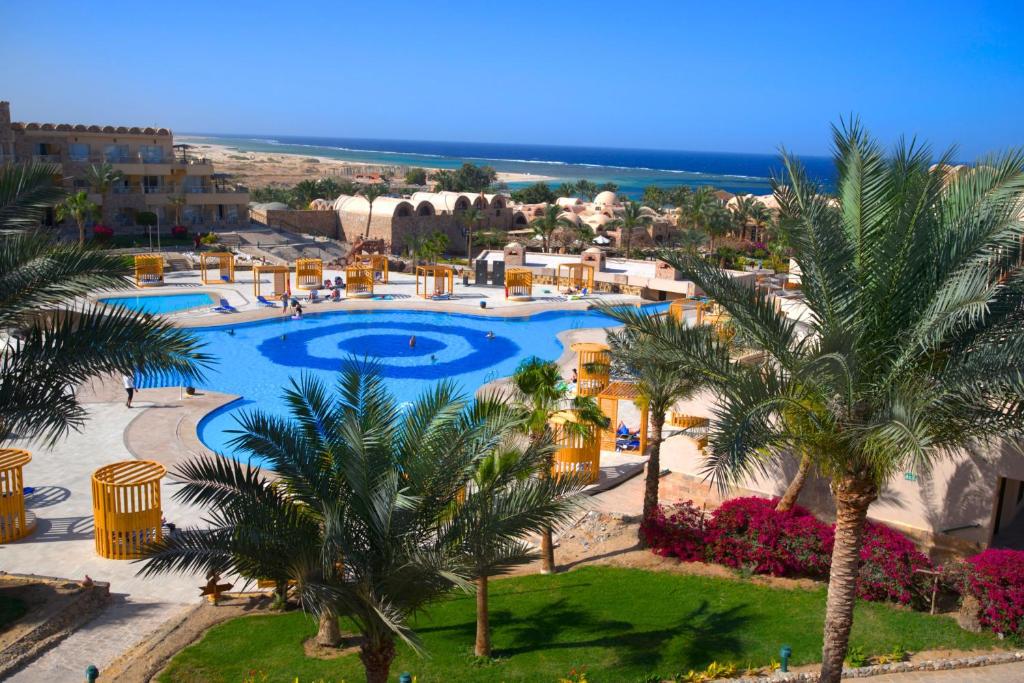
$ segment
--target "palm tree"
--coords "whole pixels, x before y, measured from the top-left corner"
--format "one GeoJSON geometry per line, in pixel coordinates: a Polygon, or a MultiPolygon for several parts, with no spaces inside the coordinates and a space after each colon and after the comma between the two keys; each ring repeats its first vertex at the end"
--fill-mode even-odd
{"type": "Polygon", "coordinates": [[[503,574],[513,567],[536,559],[536,554],[522,538],[564,520],[578,508],[578,495],[586,483],[579,477],[563,476],[558,477],[540,476],[548,465],[552,447],[549,440],[539,439],[523,448],[512,444],[504,445],[486,456],[478,464],[466,488],[465,498],[444,534],[464,557],[476,582],[477,623],[474,652],[477,657],[489,657],[491,653],[488,596],[488,582],[490,577],[503,574]]]}
{"type": "Polygon", "coordinates": [[[639,228],[644,227],[651,222],[651,216],[643,212],[644,207],[641,203],[630,200],[625,203],[623,207],[623,214],[619,217],[611,221],[605,226],[613,229],[619,227],[622,237],[622,243],[625,257],[629,257],[633,230],[639,228]]]}
{"type": "Polygon", "coordinates": [[[560,216],[563,209],[556,204],[549,204],[544,210],[543,214],[531,221],[530,226],[535,237],[540,237],[542,241],[542,248],[545,253],[549,253],[549,241],[553,233],[559,228],[563,228],[575,229],[576,225],[574,222],[560,216]]]}
{"type": "Polygon", "coordinates": [[[368,214],[366,226],[364,233],[364,238],[368,238],[372,219],[373,203],[378,197],[385,195],[387,191],[384,186],[377,184],[372,184],[364,187],[360,193],[368,202],[368,214]]]}
{"type": "Polygon", "coordinates": [[[87,182],[93,191],[101,195],[101,210],[104,220],[107,220],[109,203],[108,199],[109,193],[114,184],[122,180],[125,175],[119,170],[115,170],[111,164],[107,162],[99,164],[93,164],[87,167],[85,173],[87,182]]]}
{"type": "MultiPolygon", "coordinates": [[[[1024,401],[1019,372],[1024,356],[1019,332],[1024,308],[1020,213],[1024,202],[1024,153],[989,158],[950,180],[941,171],[953,153],[948,151],[932,171],[930,148],[900,141],[889,158],[857,121],[833,130],[837,179],[836,199],[822,196],[793,157],[783,156],[788,184],[774,183],[784,220],[779,225],[801,269],[807,314],[805,330],[776,310],[768,295],[737,283],[710,265],[692,257],[664,256],[727,310],[736,326],[762,349],[768,361],[760,368],[716,367],[722,388],[706,471],[722,485],[738,481],[807,443],[828,445],[802,450],[813,460],[813,470],[830,480],[836,507],[836,526],[825,618],[822,681],[839,681],[852,625],[860,551],[868,509],[888,481],[909,468],[924,468],[976,439],[1014,438],[1024,432],[1024,401]]],[[[661,344],[662,351],[700,367],[700,350],[661,344]]]]}
{"type": "Polygon", "coordinates": [[[78,228],[79,236],[79,245],[85,245],[85,224],[88,219],[96,217],[98,210],[97,205],[88,199],[88,193],[83,190],[66,197],[56,208],[56,217],[59,222],[69,219],[74,220],[78,228]]]}
{"type": "MultiPolygon", "coordinates": [[[[523,360],[513,374],[512,381],[513,392],[511,398],[513,404],[522,416],[524,429],[534,443],[540,443],[545,437],[551,417],[563,410],[574,410],[579,418],[577,425],[583,429],[596,427],[607,428],[608,421],[593,398],[572,395],[571,389],[561,376],[557,364],[533,356],[523,360]]],[[[541,532],[542,573],[554,573],[556,569],[551,525],[546,525],[541,532]]],[[[553,465],[553,452],[548,457],[541,473],[543,477],[550,477],[553,465]]]]}
{"type": "Polygon", "coordinates": [[[458,215],[459,222],[463,225],[466,230],[467,242],[466,251],[468,260],[472,261],[472,254],[471,254],[473,230],[475,226],[482,222],[484,218],[484,213],[475,206],[471,206],[458,215]]]}
{"type": "MultiPolygon", "coordinates": [[[[22,230],[7,233],[0,242],[0,329],[7,330],[10,339],[0,353],[0,443],[15,434],[25,438],[41,438],[52,444],[72,428],[81,429],[87,413],[70,389],[88,380],[114,372],[129,373],[139,369],[174,372],[186,380],[195,380],[209,360],[190,333],[144,313],[98,304],[77,304],[98,290],[128,289],[130,269],[123,258],[71,245],[57,245],[45,234],[22,230]]],[[[52,182],[52,166],[30,166],[0,168],[0,233],[37,224],[47,202],[57,198],[52,182]]]]}
{"type": "MultiPolygon", "coordinates": [[[[671,316],[645,312],[638,308],[602,306],[602,312],[624,324],[622,329],[609,331],[607,335],[612,361],[612,373],[630,378],[635,384],[650,416],[649,457],[646,467],[645,488],[642,519],[649,519],[655,512],[659,503],[660,457],[666,413],[679,401],[690,397],[707,382],[702,372],[696,371],[688,364],[679,364],[676,359],[661,352],[657,344],[648,342],[669,338],[679,341],[682,337],[686,346],[709,345],[711,332],[708,326],[686,327],[671,316]]],[[[646,543],[643,534],[638,532],[641,544],[646,543]]]]}
{"type": "Polygon", "coordinates": [[[171,205],[174,217],[174,225],[181,225],[181,220],[182,210],[185,205],[187,200],[184,194],[179,191],[168,195],[167,201],[171,205]]]}
{"type": "Polygon", "coordinates": [[[312,201],[321,196],[321,186],[319,181],[310,179],[305,179],[296,184],[292,190],[295,197],[302,209],[307,209],[312,201]]]}
{"type": "Polygon", "coordinates": [[[447,383],[440,383],[404,408],[387,390],[375,365],[349,360],[344,363],[334,392],[312,376],[292,381],[284,395],[290,415],[284,418],[255,411],[244,415],[231,446],[262,461],[277,474],[273,480],[257,468],[219,458],[196,458],[176,474],[184,484],[177,499],[209,507],[210,528],[185,530],[151,547],[143,573],[150,575],[174,571],[218,570],[255,578],[269,569],[296,581],[296,593],[303,607],[319,617],[326,633],[337,632],[337,615],[348,617],[362,636],[360,652],[368,683],[385,683],[399,638],[420,653],[423,647],[409,624],[410,617],[457,586],[470,591],[472,570],[452,542],[467,525],[459,501],[468,480],[479,470],[481,459],[498,448],[518,425],[517,415],[492,401],[467,402],[447,383]],[[293,545],[299,550],[276,561],[267,556],[292,552],[293,545]]]}

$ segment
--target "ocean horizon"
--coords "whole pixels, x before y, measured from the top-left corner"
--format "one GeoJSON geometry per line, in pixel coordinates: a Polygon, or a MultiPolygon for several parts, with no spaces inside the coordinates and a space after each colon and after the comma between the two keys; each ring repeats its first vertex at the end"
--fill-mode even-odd
{"type": "MultiPolygon", "coordinates": [[[[550,185],[585,178],[597,183],[613,182],[618,185],[621,193],[638,198],[646,186],[712,186],[736,193],[766,194],[771,191],[770,178],[781,173],[782,165],[779,155],[519,144],[344,138],[305,136],[184,133],[176,136],[179,140],[228,146],[241,151],[302,154],[370,164],[454,168],[465,162],[491,166],[498,172],[523,173],[551,177],[550,185]]],[[[833,187],[834,169],[831,157],[799,156],[809,175],[827,189],[833,187]]],[[[508,183],[510,190],[529,185],[532,181],[508,183]]]]}

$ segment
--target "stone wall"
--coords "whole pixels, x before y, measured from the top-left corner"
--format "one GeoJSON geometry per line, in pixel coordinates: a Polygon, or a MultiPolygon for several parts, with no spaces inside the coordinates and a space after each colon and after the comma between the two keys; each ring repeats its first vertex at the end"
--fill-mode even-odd
{"type": "Polygon", "coordinates": [[[342,232],[337,212],[333,211],[299,210],[268,210],[250,209],[250,221],[267,226],[305,234],[311,234],[344,240],[345,236],[342,232]]]}

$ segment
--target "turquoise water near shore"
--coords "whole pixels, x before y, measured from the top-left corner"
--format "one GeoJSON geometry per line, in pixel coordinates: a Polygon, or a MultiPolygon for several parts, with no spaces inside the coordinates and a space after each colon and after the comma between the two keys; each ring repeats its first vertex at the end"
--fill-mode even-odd
{"type": "MultiPolygon", "coordinates": [[[[737,193],[770,193],[770,177],[781,172],[781,164],[777,155],[748,154],[487,143],[336,138],[293,136],[259,136],[184,134],[176,137],[187,142],[225,145],[243,151],[299,154],[375,164],[454,168],[465,162],[490,165],[498,171],[553,177],[549,184],[586,178],[598,183],[613,182],[627,195],[638,197],[646,186],[709,185],[737,193]]],[[[831,186],[834,170],[831,159],[823,157],[801,157],[809,175],[827,188],[831,186]]],[[[512,190],[531,183],[508,183],[512,190]]]]}

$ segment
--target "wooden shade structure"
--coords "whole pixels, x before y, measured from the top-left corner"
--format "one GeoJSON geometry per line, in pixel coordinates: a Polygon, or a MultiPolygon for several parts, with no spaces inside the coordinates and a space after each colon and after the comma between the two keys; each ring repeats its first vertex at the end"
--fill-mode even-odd
{"type": "Polygon", "coordinates": [[[597,483],[600,475],[600,449],[597,427],[579,422],[578,415],[573,411],[560,411],[549,420],[556,448],[552,470],[552,475],[574,474],[583,477],[587,484],[597,483]]]}
{"type": "Polygon", "coordinates": [[[505,298],[515,300],[524,301],[528,301],[532,299],[533,274],[529,269],[521,268],[511,268],[505,271],[505,298]]]}
{"type": "Polygon", "coordinates": [[[685,320],[685,314],[690,311],[696,311],[696,316],[695,324],[703,324],[705,313],[713,307],[713,302],[698,299],[684,298],[674,300],[670,305],[669,310],[669,315],[678,322],[682,324],[685,320]]]}
{"type": "Polygon", "coordinates": [[[162,255],[156,254],[142,254],[134,256],[134,272],[135,284],[140,287],[158,285],[163,284],[163,268],[164,264],[162,255]]]}
{"type": "Polygon", "coordinates": [[[235,264],[234,255],[229,252],[200,252],[200,267],[202,283],[207,284],[230,283],[234,282],[235,264]],[[217,273],[215,277],[212,273],[215,269],[217,273]]]}
{"type": "Polygon", "coordinates": [[[589,264],[581,263],[562,263],[558,265],[557,277],[558,287],[560,288],[564,286],[579,289],[586,287],[593,291],[594,283],[594,266],[589,264]]]}
{"type": "Polygon", "coordinates": [[[373,272],[374,279],[380,272],[380,281],[384,284],[389,283],[389,263],[387,255],[381,254],[365,254],[360,257],[359,264],[370,268],[373,272]]]}
{"type": "Polygon", "coordinates": [[[17,449],[0,449],[0,543],[12,542],[25,537],[33,531],[35,525],[27,517],[25,508],[23,468],[31,459],[31,455],[28,451],[17,449]]]}
{"type": "Polygon", "coordinates": [[[295,265],[295,284],[297,289],[311,290],[323,287],[323,263],[321,258],[301,258],[296,260],[295,265]]]}
{"type": "Polygon", "coordinates": [[[368,267],[360,265],[351,265],[346,268],[346,293],[348,298],[369,298],[373,296],[374,292],[374,278],[372,269],[368,267]]]}
{"type": "Polygon", "coordinates": [[[670,415],[669,425],[682,429],[683,435],[693,439],[698,448],[702,449],[707,446],[710,423],[710,419],[706,417],[689,415],[678,413],[674,411],[670,415]]]}
{"type": "Polygon", "coordinates": [[[290,268],[285,265],[253,264],[253,276],[254,296],[259,296],[263,294],[261,281],[264,274],[269,274],[272,278],[272,289],[267,294],[273,297],[277,297],[291,290],[290,285],[290,268]]]}
{"type": "Polygon", "coordinates": [[[111,559],[140,559],[145,545],[162,540],[162,519],[160,481],[166,472],[165,466],[153,461],[130,460],[104,466],[95,471],[92,477],[92,488],[96,551],[99,556],[111,559]]]}
{"type": "Polygon", "coordinates": [[[601,439],[601,449],[615,450],[617,438],[618,414],[619,401],[630,401],[640,407],[639,446],[636,452],[641,455],[646,451],[649,416],[649,410],[647,404],[643,401],[636,383],[615,381],[609,384],[598,395],[598,403],[601,410],[610,421],[607,429],[602,432],[601,439]]]}
{"type": "Polygon", "coordinates": [[[582,396],[596,396],[609,384],[610,376],[611,357],[609,347],[604,344],[589,342],[578,342],[571,345],[570,349],[578,354],[577,378],[577,395],[582,396]]]}
{"type": "Polygon", "coordinates": [[[447,265],[435,264],[437,265],[417,266],[416,271],[416,294],[425,299],[444,296],[449,296],[453,293],[454,279],[454,269],[447,265]],[[431,278],[434,283],[431,287],[431,278]]]}

